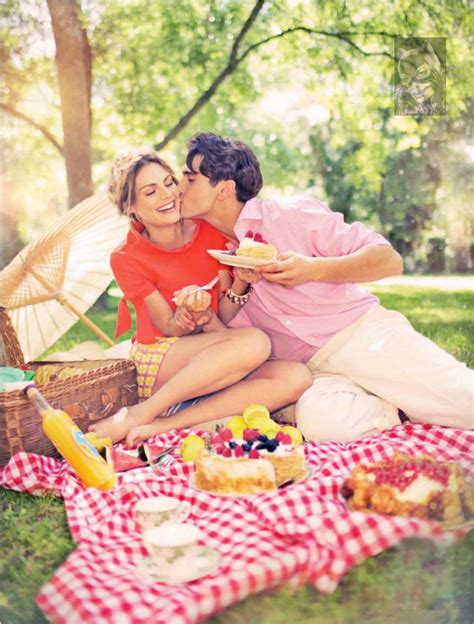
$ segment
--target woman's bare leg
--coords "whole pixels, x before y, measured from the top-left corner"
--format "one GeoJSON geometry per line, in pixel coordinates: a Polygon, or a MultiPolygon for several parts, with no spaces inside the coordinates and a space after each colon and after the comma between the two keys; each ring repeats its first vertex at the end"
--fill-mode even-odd
{"type": "Polygon", "coordinates": [[[269,410],[273,411],[297,400],[305,390],[312,385],[312,377],[308,368],[302,363],[273,360],[269,360],[251,373],[243,380],[184,410],[167,418],[160,418],[149,424],[133,427],[127,436],[127,444],[132,445],[159,433],[164,433],[173,429],[182,429],[197,425],[201,423],[241,413],[251,403],[259,403],[265,405],[269,410]]]}
{"type": "Polygon", "coordinates": [[[170,406],[180,401],[219,390],[237,382],[265,361],[270,351],[270,341],[264,333],[254,328],[240,328],[238,329],[227,329],[217,332],[184,337],[172,344],[164,359],[155,384],[159,388],[152,396],[139,404],[129,408],[124,418],[120,420],[114,417],[96,423],[89,428],[96,431],[99,437],[111,437],[114,442],[123,439],[132,427],[150,423],[170,406]]]}

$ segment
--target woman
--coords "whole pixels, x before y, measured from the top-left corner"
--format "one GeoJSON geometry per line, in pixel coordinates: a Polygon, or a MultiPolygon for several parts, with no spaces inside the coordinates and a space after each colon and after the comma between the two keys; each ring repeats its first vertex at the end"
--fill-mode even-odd
{"type": "MultiPolygon", "coordinates": [[[[152,149],[126,153],[113,164],[108,194],[121,213],[129,217],[131,226],[126,241],[111,255],[111,267],[124,295],[135,307],[137,329],[130,355],[136,365],[140,403],[90,427],[99,435],[111,437],[114,442],[126,438],[128,445],[172,429],[188,427],[241,412],[251,402],[263,403],[272,411],[295,401],[310,384],[310,376],[305,366],[296,362],[267,361],[271,348],[269,338],[257,328],[228,329],[225,325],[248,299],[251,289],[246,281],[234,276],[207,253],[207,249],[224,247],[226,238],[206,222],[181,219],[178,182],[171,168],[152,149]],[[215,394],[173,416],[158,419],[169,407],[181,401],[208,393],[215,394]],[[209,283],[217,275],[219,279],[210,292],[196,290],[197,286],[209,283]]],[[[116,337],[131,327],[127,303],[122,299],[119,308],[116,337]]]]}

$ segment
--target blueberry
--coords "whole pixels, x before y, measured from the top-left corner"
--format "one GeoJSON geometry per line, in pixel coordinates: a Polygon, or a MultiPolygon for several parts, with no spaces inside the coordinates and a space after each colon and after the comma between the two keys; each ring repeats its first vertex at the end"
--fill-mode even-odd
{"type": "Polygon", "coordinates": [[[266,443],[266,447],[269,452],[274,452],[276,449],[278,445],[278,444],[276,440],[271,440],[266,443]]]}
{"type": "Polygon", "coordinates": [[[262,442],[263,443],[259,443],[256,447],[256,450],[262,450],[267,448],[267,444],[262,442]]]}
{"type": "Polygon", "coordinates": [[[254,440],[248,440],[247,439],[246,444],[249,448],[249,450],[251,449],[253,444],[254,440]]]}
{"type": "Polygon", "coordinates": [[[237,443],[234,441],[230,441],[229,443],[229,447],[232,449],[233,449],[236,447],[237,443]]]}
{"type": "Polygon", "coordinates": [[[267,435],[263,434],[259,434],[261,435],[258,435],[257,440],[260,442],[267,442],[268,438],[267,435]]]}
{"type": "Polygon", "coordinates": [[[243,450],[247,453],[251,450],[252,445],[247,443],[246,443],[242,445],[243,450]]]}

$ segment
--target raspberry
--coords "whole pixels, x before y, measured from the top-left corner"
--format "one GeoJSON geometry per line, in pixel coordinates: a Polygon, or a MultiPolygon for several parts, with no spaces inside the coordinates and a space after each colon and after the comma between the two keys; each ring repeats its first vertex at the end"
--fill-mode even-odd
{"type": "Polygon", "coordinates": [[[216,445],[220,443],[221,441],[221,440],[218,434],[216,434],[211,437],[211,443],[212,445],[216,445]]]}
{"type": "Polygon", "coordinates": [[[232,455],[232,450],[228,447],[224,447],[222,454],[225,457],[231,457],[232,455]]]}
{"type": "Polygon", "coordinates": [[[236,447],[234,450],[234,456],[237,457],[243,457],[244,455],[244,449],[240,446],[236,446],[236,447]]]}
{"type": "Polygon", "coordinates": [[[263,240],[263,238],[260,232],[256,232],[254,237],[254,241],[257,242],[262,242],[263,240]]]}
{"type": "Polygon", "coordinates": [[[285,436],[289,437],[287,433],[286,435],[283,431],[278,431],[275,437],[275,439],[283,443],[282,441],[285,436]]]}
{"type": "Polygon", "coordinates": [[[259,454],[257,450],[256,449],[252,449],[249,454],[249,458],[253,459],[257,459],[259,458],[259,454]]]}
{"type": "Polygon", "coordinates": [[[219,436],[222,441],[228,441],[232,440],[233,436],[233,435],[230,429],[226,428],[224,428],[219,432],[219,436]]]}
{"type": "Polygon", "coordinates": [[[283,434],[279,441],[283,444],[286,444],[291,445],[292,443],[292,439],[290,435],[288,434],[283,434]]]}
{"type": "Polygon", "coordinates": [[[254,236],[253,232],[252,230],[248,230],[245,235],[245,238],[253,238],[254,236]]]}
{"type": "Polygon", "coordinates": [[[222,444],[218,444],[215,448],[216,453],[220,455],[224,453],[224,450],[227,448],[222,444]]]}
{"type": "Polygon", "coordinates": [[[243,435],[244,440],[249,441],[255,441],[259,435],[257,430],[247,428],[247,429],[244,430],[243,435]]]}

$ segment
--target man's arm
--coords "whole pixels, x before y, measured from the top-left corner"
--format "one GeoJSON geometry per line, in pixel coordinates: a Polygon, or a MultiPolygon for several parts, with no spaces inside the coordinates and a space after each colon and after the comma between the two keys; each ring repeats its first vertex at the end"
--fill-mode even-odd
{"type": "Polygon", "coordinates": [[[317,281],[339,283],[360,283],[378,280],[390,276],[401,274],[403,270],[403,262],[401,257],[390,245],[378,244],[369,244],[350,254],[336,257],[310,257],[296,252],[290,251],[280,254],[278,262],[260,268],[261,276],[269,281],[292,287],[310,281],[317,281]]]}

